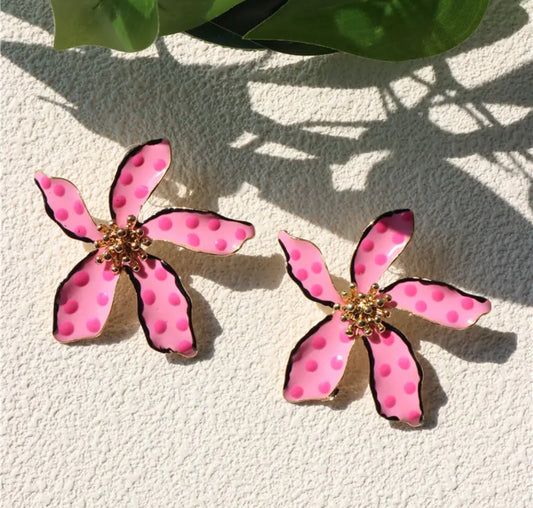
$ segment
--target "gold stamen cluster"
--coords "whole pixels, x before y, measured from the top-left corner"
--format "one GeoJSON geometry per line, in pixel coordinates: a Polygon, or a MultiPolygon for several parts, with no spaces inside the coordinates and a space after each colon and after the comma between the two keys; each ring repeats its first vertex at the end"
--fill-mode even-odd
{"type": "Polygon", "coordinates": [[[344,292],[341,293],[345,305],[335,304],[334,309],[342,311],[341,321],[349,321],[349,325],[345,333],[349,336],[353,336],[360,329],[365,336],[371,336],[375,327],[380,332],[384,331],[385,327],[382,322],[382,318],[388,318],[391,312],[385,308],[392,299],[391,295],[379,292],[379,284],[372,284],[368,293],[366,294],[358,292],[356,285],[353,282],[350,286],[350,293],[344,292]]]}
{"type": "Polygon", "coordinates": [[[145,236],[142,228],[136,228],[137,221],[135,216],[129,215],[127,219],[127,226],[123,228],[119,227],[116,223],[112,222],[108,224],[99,224],[98,229],[102,234],[102,239],[94,242],[95,247],[99,249],[104,248],[105,250],[102,254],[98,255],[95,260],[97,263],[112,262],[111,272],[118,273],[124,265],[129,265],[134,272],[138,272],[140,269],[139,261],[147,259],[147,254],[143,249],[151,245],[152,240],[145,236]]]}

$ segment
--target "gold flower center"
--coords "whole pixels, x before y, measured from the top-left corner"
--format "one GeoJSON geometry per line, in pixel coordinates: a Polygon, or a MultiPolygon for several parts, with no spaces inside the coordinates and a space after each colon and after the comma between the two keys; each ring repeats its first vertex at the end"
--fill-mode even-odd
{"type": "Polygon", "coordinates": [[[333,309],[342,311],[341,317],[341,321],[348,321],[349,325],[345,333],[349,336],[353,336],[360,329],[362,334],[369,336],[373,333],[373,329],[377,329],[380,332],[384,331],[385,327],[382,322],[382,318],[388,318],[391,312],[386,308],[392,299],[391,295],[380,292],[378,284],[372,284],[367,294],[359,292],[355,284],[353,282],[350,286],[350,293],[341,292],[345,304],[336,304],[333,309]]]}
{"type": "Polygon", "coordinates": [[[144,249],[152,244],[152,240],[144,235],[143,229],[136,227],[137,219],[133,215],[129,215],[127,219],[127,227],[119,227],[116,223],[102,224],[98,225],[98,229],[102,234],[102,238],[94,243],[95,247],[104,251],[95,258],[96,263],[112,262],[111,272],[118,273],[124,265],[129,265],[133,271],[138,272],[140,269],[140,260],[145,260],[147,255],[144,249]]]}

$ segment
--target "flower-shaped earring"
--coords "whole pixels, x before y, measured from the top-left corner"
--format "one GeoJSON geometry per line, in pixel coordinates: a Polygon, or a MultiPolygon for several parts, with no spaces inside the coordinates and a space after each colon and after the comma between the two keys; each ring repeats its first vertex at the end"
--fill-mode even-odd
{"type": "Polygon", "coordinates": [[[377,281],[409,242],[415,222],[410,210],[400,210],[382,214],[365,230],[352,258],[350,291],[339,294],[333,284],[318,248],[309,241],[293,238],[285,232],[279,233],[279,240],[286,257],[288,273],[308,298],[332,308],[333,312],[311,329],[298,343],[291,353],[285,376],[284,397],[291,402],[331,399],[338,391],[337,386],[345,370],[347,358],[354,342],[358,337],[362,339],[370,357],[370,385],[378,413],[387,419],[404,421],[413,426],[421,425],[423,417],[421,394],[422,370],[408,341],[401,332],[387,322],[395,308],[402,309],[445,326],[460,329],[473,325],[480,316],[490,311],[491,305],[487,299],[466,293],[447,284],[418,278],[403,278],[380,290],[377,281]]]}
{"type": "Polygon", "coordinates": [[[129,150],[119,167],[109,193],[109,203],[112,219],[110,223],[97,225],[89,214],[76,187],[68,181],[60,178],[49,178],[42,173],[35,174],[35,180],[43,194],[47,213],[71,238],[94,243],[95,250],[78,263],[59,286],[55,297],[53,334],[57,340],[63,343],[98,337],[110,312],[119,274],[122,270],[128,274],[136,290],[138,302],[138,316],[150,346],[160,352],[177,352],[188,357],[195,356],[197,349],[191,322],[191,302],[176,273],[166,262],[145,252],[154,240],[170,241],[190,250],[218,255],[229,255],[238,250],[245,241],[254,235],[254,228],[250,223],[228,219],[215,213],[177,208],[164,209],[142,223],[137,220],[141,207],[164,176],[170,164],[171,154],[169,142],[159,138],[129,150]]]}

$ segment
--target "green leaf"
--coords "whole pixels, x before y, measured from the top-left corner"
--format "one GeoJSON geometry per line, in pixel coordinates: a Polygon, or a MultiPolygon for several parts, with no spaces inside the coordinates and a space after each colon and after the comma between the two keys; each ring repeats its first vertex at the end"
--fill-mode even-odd
{"type": "Polygon", "coordinates": [[[124,51],[137,51],[145,48],[154,42],[158,32],[157,0],[52,0],[55,24],[55,36],[54,45],[56,49],[65,49],[82,45],[96,45],[124,51]]]}
{"type": "Polygon", "coordinates": [[[266,49],[253,41],[245,40],[239,35],[227,29],[217,25],[212,22],[208,22],[192,29],[186,31],[188,34],[199,39],[224,46],[239,49],[257,50],[266,49]]]}
{"type": "Polygon", "coordinates": [[[482,18],[489,0],[290,0],[270,17],[247,33],[244,38],[259,40],[265,39],[294,41],[315,44],[374,59],[397,61],[431,56],[447,50],[462,42],[475,30],[482,18]]]}
{"type": "Polygon", "coordinates": [[[198,26],[207,22],[225,12],[244,0],[159,0],[159,16],[160,22],[159,35],[166,35],[184,31],[198,26]]]}

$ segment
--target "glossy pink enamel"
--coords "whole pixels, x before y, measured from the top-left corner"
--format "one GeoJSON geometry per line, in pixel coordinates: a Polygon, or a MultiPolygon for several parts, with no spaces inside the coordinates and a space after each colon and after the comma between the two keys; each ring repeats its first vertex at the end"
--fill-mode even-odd
{"type": "Polygon", "coordinates": [[[101,235],[81,198],[78,189],[69,181],[59,178],[49,178],[41,172],[35,173],[35,181],[42,192],[44,196],[47,207],[47,211],[51,218],[72,235],[79,239],[85,239],[85,241],[94,241],[100,239],[101,235]]]}
{"type": "Polygon", "coordinates": [[[327,318],[291,353],[291,357],[287,370],[288,381],[284,389],[284,397],[291,402],[297,402],[309,400],[325,399],[335,390],[344,372],[349,353],[355,340],[345,335],[347,324],[340,320],[340,314],[338,312],[327,318]]]}
{"type": "Polygon", "coordinates": [[[174,209],[161,212],[146,221],[143,225],[145,232],[151,239],[169,241],[186,248],[195,251],[218,255],[229,255],[236,251],[248,239],[254,236],[254,227],[250,223],[238,221],[226,218],[214,213],[182,209],[174,209]]]}
{"type": "Polygon", "coordinates": [[[292,237],[287,233],[283,231],[279,233],[278,238],[286,257],[289,274],[300,286],[308,297],[318,302],[326,304],[341,303],[342,299],[339,295],[333,284],[326,265],[319,250],[315,245],[308,241],[292,237]]]}
{"type": "Polygon", "coordinates": [[[96,252],[91,254],[86,258],[80,264],[59,287],[56,296],[54,336],[59,342],[69,342],[94,337],[100,334],[110,312],[118,277],[110,272],[110,263],[98,264],[94,262],[96,252]]]}
{"type": "Polygon", "coordinates": [[[411,352],[406,339],[399,334],[392,330],[386,330],[381,333],[375,331],[371,337],[363,339],[368,350],[371,360],[371,369],[370,380],[373,394],[378,412],[388,418],[396,418],[413,426],[420,425],[422,420],[422,408],[419,393],[419,389],[422,379],[417,360],[411,352]]]}
{"type": "Polygon", "coordinates": [[[481,315],[488,313],[492,309],[489,300],[472,295],[466,294],[450,286],[420,279],[397,281],[384,290],[392,296],[394,305],[400,309],[406,310],[421,317],[448,327],[461,329],[470,326],[476,322],[481,315]]]}
{"type": "Polygon", "coordinates": [[[163,177],[170,164],[171,156],[170,145],[166,139],[156,143],[150,142],[130,151],[126,156],[119,167],[113,184],[110,191],[110,201],[111,213],[119,226],[125,226],[129,214],[137,217],[142,206],[163,177]]]}
{"type": "Polygon", "coordinates": [[[366,229],[355,251],[352,261],[352,280],[356,283],[359,290],[364,293],[368,292],[370,285],[378,281],[384,272],[402,251],[410,239],[414,228],[414,221],[413,214],[409,209],[396,212],[392,212],[383,215],[366,229]]]}
{"type": "Polygon", "coordinates": [[[177,276],[168,265],[155,257],[151,256],[142,263],[140,271],[136,273],[130,271],[130,277],[133,279],[138,296],[139,313],[147,339],[153,348],[163,352],[177,352],[188,357],[196,356],[195,342],[190,321],[190,301],[182,287],[177,276]]]}

